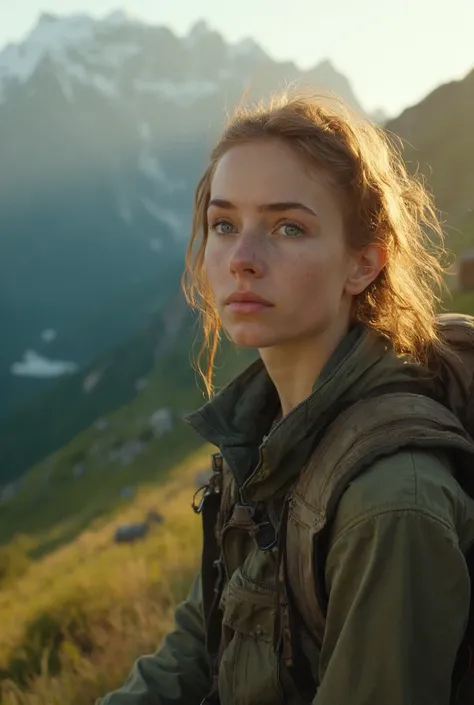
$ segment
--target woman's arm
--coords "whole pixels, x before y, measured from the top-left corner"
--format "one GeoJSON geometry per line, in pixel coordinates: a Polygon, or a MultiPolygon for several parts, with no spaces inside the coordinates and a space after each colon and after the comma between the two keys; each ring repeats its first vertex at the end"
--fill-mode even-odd
{"type": "MultiPolygon", "coordinates": [[[[452,670],[467,622],[470,596],[470,578],[454,525],[449,516],[456,508],[449,490],[433,483],[423,483],[423,471],[418,475],[415,465],[431,463],[433,473],[437,472],[436,459],[425,454],[407,454],[405,458],[414,464],[410,485],[414,489],[401,500],[400,494],[393,497],[393,506],[376,507],[377,502],[367,501],[367,494],[376,495],[377,491],[353,493],[354,503],[367,508],[333,538],[326,565],[326,575],[329,598],[327,624],[319,666],[320,686],[313,705],[449,705],[452,670]]],[[[396,459],[384,462],[396,473],[396,459]]],[[[391,481],[382,471],[378,479],[391,481]]]]}

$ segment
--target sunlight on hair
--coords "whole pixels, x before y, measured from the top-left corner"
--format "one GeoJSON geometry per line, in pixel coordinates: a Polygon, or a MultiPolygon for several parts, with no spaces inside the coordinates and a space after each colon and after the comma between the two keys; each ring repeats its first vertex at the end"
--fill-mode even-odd
{"type": "Polygon", "coordinates": [[[203,262],[208,230],[207,213],[212,177],[219,159],[233,146],[254,140],[279,139],[295,150],[306,167],[324,171],[339,197],[345,220],[345,228],[348,246],[355,251],[377,241],[387,250],[387,264],[373,283],[353,301],[353,318],[374,329],[391,341],[396,351],[423,363],[437,343],[435,316],[444,282],[444,259],[443,234],[432,197],[419,173],[410,174],[403,160],[401,140],[352,110],[340,100],[330,95],[315,95],[306,89],[288,90],[252,105],[242,102],[228,119],[221,136],[211,154],[210,162],[196,187],[192,230],[182,283],[188,303],[199,313],[203,339],[197,363],[208,393],[212,394],[213,364],[220,340],[221,326],[204,270],[203,262]]]}

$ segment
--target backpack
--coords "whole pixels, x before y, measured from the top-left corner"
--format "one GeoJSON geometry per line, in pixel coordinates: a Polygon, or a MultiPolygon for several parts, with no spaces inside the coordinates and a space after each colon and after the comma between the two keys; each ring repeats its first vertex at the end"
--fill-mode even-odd
{"type": "MultiPolygon", "coordinates": [[[[211,668],[212,690],[202,703],[218,704],[217,679],[221,633],[220,597],[224,586],[224,577],[220,562],[220,534],[226,521],[238,522],[256,538],[263,551],[276,544],[278,553],[277,596],[274,642],[275,651],[284,661],[303,697],[312,700],[317,689],[309,664],[300,648],[296,623],[300,619],[318,645],[322,643],[328,597],[325,590],[325,561],[330,528],[341,496],[355,478],[377,459],[394,453],[404,447],[444,448],[454,454],[458,481],[466,493],[474,498],[474,317],[460,314],[441,314],[437,319],[440,338],[444,345],[433,369],[432,385],[428,395],[409,392],[399,387],[380,389],[336,413],[329,421],[322,437],[284,500],[278,521],[258,518],[251,507],[232,505],[230,472],[220,452],[212,455],[212,474],[198,504],[193,500],[194,511],[202,514],[203,528],[202,569],[203,612],[206,628],[206,642],[211,668]]],[[[467,628],[458,655],[452,681],[452,705],[462,705],[474,702],[474,597],[467,628]]],[[[466,556],[469,573],[474,581],[474,546],[466,556]]]]}

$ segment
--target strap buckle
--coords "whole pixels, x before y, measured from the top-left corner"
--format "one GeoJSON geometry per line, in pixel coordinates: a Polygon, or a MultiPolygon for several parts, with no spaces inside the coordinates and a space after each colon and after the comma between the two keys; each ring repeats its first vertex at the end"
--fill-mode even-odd
{"type": "Polygon", "coordinates": [[[206,498],[209,494],[209,485],[204,485],[197,489],[193,496],[192,503],[191,505],[193,510],[196,514],[201,514],[204,504],[206,498]],[[199,499],[198,498],[200,493],[202,493],[199,499]]]}

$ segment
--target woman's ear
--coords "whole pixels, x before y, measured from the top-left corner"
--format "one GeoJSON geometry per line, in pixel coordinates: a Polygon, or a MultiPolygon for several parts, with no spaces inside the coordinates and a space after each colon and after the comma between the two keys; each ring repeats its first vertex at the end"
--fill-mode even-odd
{"type": "Polygon", "coordinates": [[[363,292],[376,278],[385,266],[387,259],[387,255],[386,248],[379,244],[373,244],[368,246],[356,254],[351,256],[351,264],[345,288],[346,293],[354,296],[363,292]]]}

